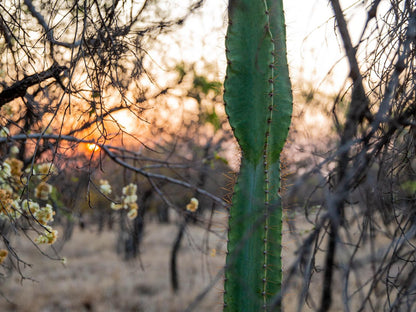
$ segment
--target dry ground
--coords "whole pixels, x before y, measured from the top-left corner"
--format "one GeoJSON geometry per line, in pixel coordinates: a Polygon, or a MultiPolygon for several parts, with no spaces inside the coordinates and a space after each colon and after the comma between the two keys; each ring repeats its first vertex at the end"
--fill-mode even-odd
{"type": "MultiPolygon", "coordinates": [[[[72,238],[64,247],[60,254],[68,259],[65,266],[59,261],[51,261],[37,252],[27,240],[16,241],[16,247],[21,257],[33,265],[23,271],[26,276],[37,281],[22,280],[18,274],[14,274],[2,283],[1,290],[9,302],[0,298],[0,311],[44,312],[73,311],[147,311],[183,311],[206,286],[210,284],[223,265],[225,259],[221,250],[223,244],[218,237],[210,236],[210,245],[218,250],[215,256],[210,255],[210,250],[203,250],[207,253],[201,252],[206,238],[206,231],[200,228],[190,227],[187,235],[182,242],[182,246],[178,259],[178,264],[181,290],[176,295],[170,289],[169,260],[170,250],[177,231],[176,225],[147,224],[146,235],[142,246],[141,265],[139,259],[125,263],[115,252],[116,232],[105,232],[99,235],[91,231],[76,230],[72,238]]],[[[221,278],[204,299],[200,302],[196,311],[221,311],[221,278]]]]}
{"type": "MultiPolygon", "coordinates": [[[[178,269],[180,281],[180,290],[176,294],[171,290],[169,266],[170,252],[178,229],[176,225],[162,225],[150,222],[146,224],[145,237],[142,243],[140,259],[126,262],[116,252],[117,231],[106,231],[100,234],[90,229],[82,231],[77,228],[72,237],[65,245],[60,255],[68,260],[64,266],[61,261],[51,260],[39,253],[27,239],[16,239],[13,244],[22,259],[33,265],[23,270],[24,275],[35,280],[23,279],[16,272],[1,283],[1,291],[5,298],[0,299],[0,311],[36,312],[85,311],[108,312],[129,311],[142,312],[169,312],[184,311],[203,290],[210,289],[207,295],[201,300],[193,311],[202,312],[211,312],[222,311],[222,276],[218,276],[225,263],[225,247],[224,233],[226,218],[224,214],[218,214],[211,229],[219,235],[209,234],[207,243],[207,231],[201,227],[189,226],[183,240],[178,258],[178,269]],[[217,254],[211,254],[214,247],[217,254]]],[[[286,268],[293,261],[296,245],[285,224],[283,258],[286,268]]],[[[285,311],[296,311],[296,295],[290,292],[284,299],[285,311]]],[[[303,231],[312,227],[297,216],[297,231],[303,231]]],[[[43,250],[53,255],[51,248],[47,248],[43,250]]],[[[311,311],[307,307],[302,311],[311,311]]]]}
{"type": "MultiPolygon", "coordinates": [[[[21,258],[33,265],[23,270],[24,275],[35,280],[23,279],[16,272],[1,283],[1,292],[6,299],[0,297],[0,311],[37,312],[83,311],[110,312],[126,311],[145,312],[167,312],[184,311],[203,290],[210,288],[209,292],[193,311],[202,312],[211,312],[222,311],[222,277],[218,275],[225,263],[224,251],[225,243],[224,238],[211,234],[207,243],[207,231],[201,227],[189,226],[178,257],[178,268],[181,290],[176,294],[172,292],[170,284],[169,261],[171,248],[177,232],[177,225],[163,225],[147,222],[140,260],[125,262],[115,251],[117,232],[106,231],[99,235],[91,230],[76,230],[72,238],[64,247],[60,254],[68,259],[65,266],[59,261],[53,261],[40,254],[27,239],[20,239],[13,242],[21,258]],[[211,254],[213,248],[216,248],[216,255],[211,254]]],[[[290,233],[285,222],[284,227],[283,258],[284,268],[288,269],[295,258],[294,253],[298,245],[300,236],[306,236],[313,226],[306,222],[302,214],[298,213],[287,219],[296,223],[296,235],[290,233]]],[[[298,294],[302,287],[302,279],[299,275],[293,280],[292,287],[284,298],[284,311],[288,312],[297,311],[298,294]]],[[[336,274],[338,281],[333,284],[335,297],[331,312],[343,311],[342,300],[342,277],[336,274]]],[[[319,303],[322,279],[322,275],[315,273],[312,279],[311,292],[315,303],[319,303]]],[[[371,276],[367,263],[357,270],[358,277],[364,281],[371,276]]],[[[225,215],[215,221],[217,226],[211,229],[223,234],[224,229],[225,215]]],[[[345,248],[338,253],[338,262],[343,263],[349,251],[345,248]]],[[[323,260],[322,255],[317,255],[317,266],[322,266],[323,260]]],[[[307,305],[302,308],[303,312],[315,310],[307,305]]],[[[355,285],[355,274],[351,278],[351,290],[355,285]]],[[[361,252],[365,256],[370,251],[364,247],[361,252]]],[[[387,242],[378,241],[379,246],[385,246],[387,242]]],[[[351,301],[352,307],[356,305],[351,301]]]]}

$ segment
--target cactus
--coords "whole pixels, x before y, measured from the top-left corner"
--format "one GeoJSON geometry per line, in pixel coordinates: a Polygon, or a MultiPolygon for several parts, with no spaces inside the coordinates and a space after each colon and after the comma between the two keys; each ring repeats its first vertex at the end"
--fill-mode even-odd
{"type": "Polygon", "coordinates": [[[242,155],[240,171],[235,188],[230,210],[228,240],[224,288],[224,311],[251,311],[270,310],[271,301],[281,290],[282,273],[281,250],[282,226],[282,208],[279,194],[280,184],[280,155],[288,133],[292,110],[292,97],[286,55],[285,30],[282,0],[230,0],[228,9],[229,19],[226,41],[227,69],[224,85],[224,102],[229,121],[240,146],[242,155]]]}

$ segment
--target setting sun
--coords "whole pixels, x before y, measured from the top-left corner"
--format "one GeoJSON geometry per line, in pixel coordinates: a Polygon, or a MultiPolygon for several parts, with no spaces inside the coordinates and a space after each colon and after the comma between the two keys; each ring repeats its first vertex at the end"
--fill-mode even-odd
{"type": "Polygon", "coordinates": [[[92,152],[95,152],[100,150],[100,148],[97,144],[93,143],[87,143],[87,149],[92,152]]]}

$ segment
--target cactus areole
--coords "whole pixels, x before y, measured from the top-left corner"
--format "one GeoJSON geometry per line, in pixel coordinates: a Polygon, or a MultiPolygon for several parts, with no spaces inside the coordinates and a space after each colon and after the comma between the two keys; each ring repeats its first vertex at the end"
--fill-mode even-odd
{"type": "Polygon", "coordinates": [[[228,9],[229,21],[226,39],[227,70],[224,85],[224,100],[229,121],[240,146],[242,155],[240,171],[235,187],[229,216],[228,251],[226,262],[224,289],[224,311],[277,311],[281,309],[280,305],[273,305],[281,292],[282,274],[281,247],[282,237],[282,208],[279,194],[280,184],[280,155],[287,137],[292,111],[292,97],[286,53],[284,14],[282,0],[230,0],[228,9]]]}

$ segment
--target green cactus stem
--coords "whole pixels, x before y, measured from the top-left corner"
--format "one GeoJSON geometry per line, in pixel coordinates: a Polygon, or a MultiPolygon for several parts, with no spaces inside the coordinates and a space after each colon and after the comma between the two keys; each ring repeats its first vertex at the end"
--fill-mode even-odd
{"type": "Polygon", "coordinates": [[[249,0],[229,0],[229,23],[226,40],[227,70],[224,86],[224,100],[229,121],[240,146],[242,154],[240,172],[235,186],[229,220],[228,253],[226,260],[224,306],[224,311],[250,311],[269,310],[270,300],[281,291],[282,272],[281,251],[282,223],[282,208],[279,194],[280,184],[280,155],[287,136],[291,118],[292,106],[292,97],[286,55],[285,30],[282,0],[253,1],[249,0]]]}

